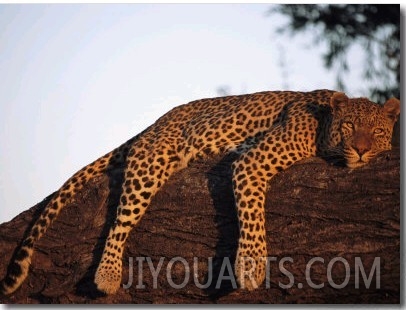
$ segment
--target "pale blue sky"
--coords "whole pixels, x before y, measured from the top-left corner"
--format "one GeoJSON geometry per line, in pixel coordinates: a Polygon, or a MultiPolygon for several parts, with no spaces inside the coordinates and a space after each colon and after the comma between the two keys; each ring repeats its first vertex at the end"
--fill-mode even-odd
{"type": "MultiPolygon", "coordinates": [[[[0,10],[0,202],[0,223],[8,220],[37,203],[57,189],[76,171],[133,136],[155,121],[159,116],[173,107],[195,99],[217,96],[217,87],[228,85],[233,93],[239,93],[288,88],[294,90],[309,90],[335,87],[334,74],[323,70],[319,50],[305,48],[314,44],[305,35],[294,39],[275,35],[274,29],[282,24],[282,18],[265,16],[271,4],[199,4],[61,5],[1,5],[0,10]],[[284,72],[279,64],[282,59],[285,63],[288,75],[282,78],[284,72]]],[[[362,95],[362,82],[354,78],[349,95],[362,95]]],[[[357,51],[352,57],[356,64],[357,51]]]]}

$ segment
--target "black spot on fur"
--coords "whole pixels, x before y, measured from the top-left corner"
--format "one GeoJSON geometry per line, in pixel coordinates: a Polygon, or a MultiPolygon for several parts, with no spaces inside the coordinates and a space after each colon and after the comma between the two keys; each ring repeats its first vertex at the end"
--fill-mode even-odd
{"type": "Polygon", "coordinates": [[[145,188],[149,188],[153,186],[154,184],[154,182],[153,181],[149,181],[145,183],[144,186],[145,188]]]}
{"type": "Polygon", "coordinates": [[[125,221],[127,222],[123,222],[122,225],[124,227],[131,226],[131,221],[125,221]]]}
{"type": "Polygon", "coordinates": [[[126,239],[127,235],[126,233],[122,233],[121,241],[124,241],[126,239]]]}
{"type": "Polygon", "coordinates": [[[120,241],[121,235],[121,233],[117,233],[115,236],[116,241],[120,241]]]}
{"type": "Polygon", "coordinates": [[[22,261],[29,256],[29,255],[28,251],[22,248],[22,249],[19,250],[15,257],[15,260],[20,261],[22,261]]]}
{"type": "Polygon", "coordinates": [[[9,269],[9,274],[15,276],[20,276],[22,274],[22,270],[20,264],[16,262],[12,262],[14,263],[10,264],[9,269]]]}
{"type": "Polygon", "coordinates": [[[15,283],[16,282],[15,279],[11,278],[12,277],[7,277],[4,281],[4,282],[6,285],[7,286],[13,286],[15,283]]]}
{"type": "Polygon", "coordinates": [[[138,179],[134,179],[133,181],[134,189],[136,190],[140,190],[141,188],[141,187],[140,183],[138,179]]]}
{"type": "Polygon", "coordinates": [[[127,200],[126,196],[121,196],[121,199],[120,200],[122,205],[127,205],[127,200]]]}
{"type": "Polygon", "coordinates": [[[132,215],[131,214],[131,210],[127,209],[121,209],[122,214],[126,216],[132,215]]]}
{"type": "Polygon", "coordinates": [[[149,192],[142,192],[140,195],[145,199],[149,199],[151,195],[151,193],[149,192]]]}
{"type": "Polygon", "coordinates": [[[276,166],[275,169],[279,172],[283,171],[284,170],[283,167],[279,166],[276,166]]]}

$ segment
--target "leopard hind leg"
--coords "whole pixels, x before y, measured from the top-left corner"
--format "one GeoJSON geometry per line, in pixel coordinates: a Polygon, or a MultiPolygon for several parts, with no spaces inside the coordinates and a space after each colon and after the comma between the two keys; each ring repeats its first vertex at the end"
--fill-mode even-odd
{"type": "Polygon", "coordinates": [[[124,180],[116,220],[108,235],[99,265],[96,272],[94,281],[99,291],[109,294],[115,293],[120,287],[122,275],[122,260],[124,249],[124,245],[132,229],[141,219],[155,194],[173,173],[183,168],[187,165],[187,160],[178,156],[176,152],[172,149],[170,143],[164,143],[159,146],[155,146],[153,152],[148,153],[143,150],[134,149],[130,151],[124,176],[124,180]]]}

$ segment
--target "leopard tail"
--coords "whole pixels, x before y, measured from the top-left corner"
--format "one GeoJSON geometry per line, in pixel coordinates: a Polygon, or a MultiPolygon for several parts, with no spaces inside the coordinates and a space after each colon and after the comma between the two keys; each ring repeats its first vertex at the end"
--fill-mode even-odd
{"type": "Polygon", "coordinates": [[[129,148],[134,138],[128,141],[114,150],[81,169],[65,182],[46,206],[25,237],[14,253],[8,266],[7,273],[3,280],[0,283],[0,294],[7,295],[12,293],[19,288],[26,278],[28,274],[35,242],[41,238],[48,228],[58,215],[62,209],[72,201],[76,195],[90,179],[103,173],[109,168],[113,168],[124,161],[129,148]]]}

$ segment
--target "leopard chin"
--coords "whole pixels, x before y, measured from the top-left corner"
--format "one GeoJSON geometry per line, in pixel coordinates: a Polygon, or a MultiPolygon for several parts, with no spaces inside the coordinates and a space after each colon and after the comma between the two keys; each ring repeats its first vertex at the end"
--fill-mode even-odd
{"type": "Polygon", "coordinates": [[[360,168],[360,167],[364,166],[370,162],[370,160],[377,154],[375,154],[368,153],[361,156],[353,154],[353,156],[346,157],[346,166],[352,169],[360,168]]]}
{"type": "Polygon", "coordinates": [[[352,169],[356,169],[366,165],[368,163],[364,161],[362,161],[361,159],[357,161],[348,161],[348,159],[346,164],[348,168],[352,169]]]}

